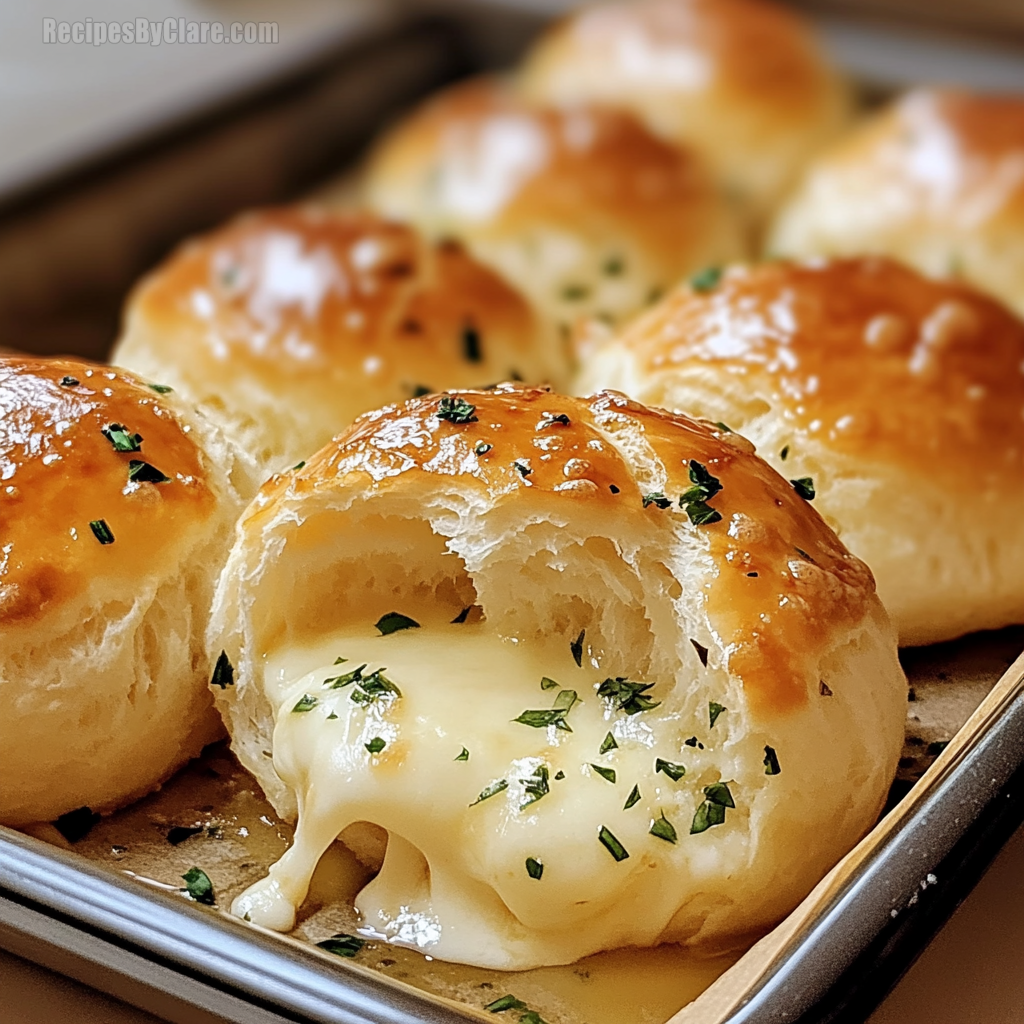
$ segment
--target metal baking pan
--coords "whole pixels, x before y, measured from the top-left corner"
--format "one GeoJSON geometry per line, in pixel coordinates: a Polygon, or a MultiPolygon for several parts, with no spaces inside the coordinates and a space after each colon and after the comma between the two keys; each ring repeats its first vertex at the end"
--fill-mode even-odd
{"type": "MultiPolygon", "coordinates": [[[[97,824],[73,844],[41,829],[39,839],[0,828],[0,948],[65,974],[173,1022],[398,1022],[497,1019],[482,1011],[498,984],[516,990],[519,975],[448,986],[430,980],[444,965],[406,971],[411,953],[348,961],[320,952],[308,940],[337,922],[326,908],[312,914],[297,937],[282,938],[190,902],[175,890],[183,863],[214,860],[211,875],[226,906],[231,885],[266,866],[244,846],[213,834],[230,818],[218,794],[245,782],[222,748],[213,749],[154,796],[97,824]],[[169,840],[175,827],[191,834],[178,844],[169,840]],[[119,841],[125,828],[135,837],[127,846],[119,841]]],[[[114,333],[118,305],[126,287],[184,234],[210,226],[244,206],[295,198],[353,158],[374,128],[402,105],[458,75],[503,58],[541,22],[536,15],[496,3],[427,17],[420,11],[235,105],[9,203],[0,214],[0,271],[7,255],[44,267],[33,307],[0,280],[0,329],[23,348],[101,356],[114,333]],[[114,242],[110,260],[64,253],[61,275],[44,270],[62,230],[109,210],[114,242]],[[265,153],[274,173],[234,177],[255,161],[223,161],[238,151],[265,153]],[[123,210],[126,182],[146,202],[123,210]]],[[[903,654],[916,699],[908,705],[907,743],[887,815],[790,916],[741,957],[704,968],[700,986],[683,979],[685,955],[679,954],[679,984],[657,1008],[639,1007],[629,1023],[719,1024],[863,1022],[971,888],[1024,816],[1024,661],[1024,629],[1011,629],[903,654]]],[[[870,40],[899,38],[893,26],[852,23],[830,15],[827,37],[871,92],[903,83],[902,72],[870,40]]],[[[916,36],[921,73],[940,79],[954,45],[958,80],[987,86],[1007,48],[916,36]]],[[[555,998],[537,1008],[551,1024],[606,1024],[599,1011],[562,1012],[555,998]]],[[[247,810],[286,842],[288,832],[256,795],[247,810]]]]}

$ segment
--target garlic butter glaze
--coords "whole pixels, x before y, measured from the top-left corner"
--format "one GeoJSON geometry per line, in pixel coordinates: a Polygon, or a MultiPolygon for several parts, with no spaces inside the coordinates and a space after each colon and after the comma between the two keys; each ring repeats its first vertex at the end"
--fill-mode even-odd
{"type": "MultiPolygon", "coordinates": [[[[496,391],[431,396],[368,414],[299,469],[267,483],[245,517],[215,603],[210,642],[236,667],[235,684],[216,692],[238,754],[282,813],[299,818],[294,845],[267,877],[234,902],[235,913],[276,928],[291,928],[319,856],[340,832],[368,821],[390,837],[380,873],[356,899],[367,930],[445,959],[509,969],[564,963],[603,949],[676,940],[719,949],[777,921],[872,823],[884,798],[900,748],[905,690],[891,631],[866,568],[846,551],[816,513],[737,436],[693,420],[647,409],[611,392],[583,400],[505,385],[496,391]],[[388,632],[393,611],[419,623],[388,632]]],[[[357,848],[367,845],[362,826],[349,833],[357,848]]]]}
{"type": "Polygon", "coordinates": [[[230,482],[232,456],[204,422],[171,394],[120,370],[74,360],[6,356],[0,360],[0,707],[0,822],[15,826],[52,819],[84,806],[102,812],[148,792],[221,733],[206,687],[210,670],[202,643],[214,582],[227,553],[240,502],[230,482]]]}
{"type": "Polygon", "coordinates": [[[523,298],[454,242],[428,243],[407,227],[366,215],[295,207],[250,213],[199,239],[188,242],[139,285],[128,302],[124,333],[114,353],[115,361],[173,385],[212,417],[255,461],[263,477],[305,458],[367,409],[445,386],[484,386],[512,376],[539,383],[558,380],[566,368],[562,346],[539,325],[523,298]]]}
{"type": "Polygon", "coordinates": [[[707,287],[681,287],[658,307],[593,352],[575,385],[581,390],[617,386],[639,400],[724,421],[756,442],[759,454],[790,480],[810,479],[816,492],[814,504],[851,550],[869,562],[904,643],[925,643],[1024,620],[1024,530],[1024,325],[1001,305],[963,285],[933,281],[885,257],[841,260],[782,261],[731,269],[707,287]]]}

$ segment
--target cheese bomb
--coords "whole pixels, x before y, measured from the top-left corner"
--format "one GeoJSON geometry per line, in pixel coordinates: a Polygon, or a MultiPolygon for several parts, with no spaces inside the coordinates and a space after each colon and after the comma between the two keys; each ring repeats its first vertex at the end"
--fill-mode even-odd
{"type": "Polygon", "coordinates": [[[216,576],[226,557],[232,528],[242,505],[230,479],[237,471],[225,442],[162,385],[151,385],[120,370],[68,359],[39,359],[12,355],[0,357],[0,708],[0,823],[15,827],[53,819],[84,806],[101,813],[148,793],[223,732],[207,687],[212,667],[205,653],[205,631],[216,576]]]}
{"type": "Polygon", "coordinates": [[[708,162],[721,185],[750,220],[759,221],[772,209],[808,157],[842,129],[851,112],[848,92],[804,20],[786,8],[761,0],[639,0],[590,6],[564,19],[543,35],[526,58],[518,81],[524,94],[533,101],[560,104],[584,102],[606,104],[628,110],[665,141],[693,150],[708,162]]]}
{"type": "Polygon", "coordinates": [[[565,333],[583,315],[615,323],[643,308],[685,275],[744,252],[739,223],[698,160],[652,135],[629,115],[607,109],[536,107],[524,102],[505,84],[492,80],[476,80],[456,86],[425,103],[384,137],[369,158],[363,187],[367,203],[387,216],[412,222],[432,236],[454,236],[523,291],[541,313],[565,333]]]}
{"type": "Polygon", "coordinates": [[[797,190],[777,216],[767,248],[774,254],[793,256],[883,254],[897,258],[932,276],[961,280],[995,296],[1024,316],[1024,97],[977,95],[951,89],[919,89],[907,94],[851,132],[810,163],[797,190]]]}
{"type": "Polygon", "coordinates": [[[363,411],[419,393],[454,386],[484,386],[512,376],[536,382],[560,379],[566,371],[564,346],[540,324],[523,298],[453,241],[429,243],[407,227],[364,215],[305,208],[286,208],[247,214],[202,238],[186,243],[136,288],[126,309],[124,331],[112,358],[153,379],[166,381],[207,413],[250,459],[260,479],[306,458],[363,411]]]}
{"type": "Polygon", "coordinates": [[[1024,325],[999,304],[962,285],[934,282],[886,258],[774,263],[730,269],[717,283],[683,287],[620,335],[595,349],[576,383],[582,391],[615,386],[642,401],[719,420],[752,439],[761,455],[810,499],[850,550],[869,563],[903,644],[927,644],[1024,620],[1024,325]]]}
{"type": "Polygon", "coordinates": [[[884,802],[902,744],[906,691],[892,630],[865,565],[849,554],[815,511],[738,436],[707,424],[642,407],[613,392],[582,399],[510,386],[422,398],[367,414],[296,472],[267,483],[244,516],[216,597],[210,651],[233,669],[235,685],[216,692],[236,752],[282,815],[298,821],[294,843],[266,877],[234,900],[233,913],[270,928],[291,929],[318,859],[339,834],[372,825],[388,834],[383,865],[355,902],[369,932],[446,960],[510,970],[566,963],[603,949],[675,941],[712,949],[775,923],[873,824],[884,802]]]}

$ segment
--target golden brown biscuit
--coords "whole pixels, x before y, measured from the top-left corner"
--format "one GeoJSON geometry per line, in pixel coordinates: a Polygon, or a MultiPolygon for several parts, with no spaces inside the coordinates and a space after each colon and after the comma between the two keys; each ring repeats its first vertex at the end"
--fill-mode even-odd
{"type": "Polygon", "coordinates": [[[956,90],[920,89],[907,94],[870,119],[809,164],[799,188],[780,213],[769,239],[769,252],[791,256],[885,254],[903,260],[924,273],[941,278],[961,279],[994,296],[1024,315],[1024,98],[974,95],[956,90]]]}
{"type": "Polygon", "coordinates": [[[261,478],[305,458],[364,411],[417,393],[452,386],[484,386],[512,375],[539,382],[565,375],[564,347],[538,323],[524,300],[489,270],[475,262],[455,243],[427,243],[409,228],[366,215],[334,213],[310,208],[286,208],[245,215],[200,239],[188,242],[136,288],[127,307],[124,332],[112,358],[156,380],[166,381],[199,406],[253,459],[261,478]]]}
{"type": "Polygon", "coordinates": [[[849,115],[849,95],[803,19],[784,7],[761,0],[642,0],[592,6],[566,18],[544,35],[526,59],[519,81],[526,96],[536,101],[559,104],[585,102],[615,105],[631,111],[659,136],[675,144],[688,147],[708,161],[718,179],[749,217],[759,221],[771,210],[807,158],[841,129],[849,115]]]}
{"type": "Polygon", "coordinates": [[[207,689],[210,671],[203,642],[214,582],[225,557],[240,502],[230,482],[231,454],[206,423],[175,398],[122,371],[74,360],[0,357],[0,707],[0,823],[16,826],[49,820],[86,805],[96,811],[110,810],[150,791],[221,732],[207,689]]]}
{"type": "Polygon", "coordinates": [[[733,268],[703,292],[684,287],[593,354],[576,383],[582,391],[615,385],[644,402],[720,420],[751,439],[768,462],[791,480],[813,479],[814,504],[851,550],[869,563],[904,644],[928,643],[1024,620],[1024,327],[997,303],[964,286],[934,282],[888,259],[868,258],[733,268]]]}
{"type": "Polygon", "coordinates": [[[600,949],[672,941],[715,947],[778,921],[876,820],[901,750],[906,693],[892,631],[865,565],[848,553],[815,511],[738,436],[607,393],[583,400],[512,387],[414,400],[368,414],[294,473],[267,483],[245,516],[219,588],[211,629],[212,650],[236,667],[236,685],[217,693],[236,751],[282,814],[299,820],[295,843],[267,877],[234,902],[234,912],[260,924],[288,929],[321,853],[345,829],[370,822],[390,835],[381,871],[356,899],[368,928],[444,959],[510,969],[569,962],[600,949]]]}
{"type": "Polygon", "coordinates": [[[560,109],[531,107],[498,81],[477,80],[454,87],[423,105],[384,137],[370,157],[365,180],[366,201],[383,214],[415,223],[432,236],[459,236],[478,258],[491,265],[528,295],[541,313],[565,330],[584,314],[616,323],[642,308],[686,274],[744,253],[737,220],[693,156],[655,138],[627,114],[593,108],[560,109]]]}

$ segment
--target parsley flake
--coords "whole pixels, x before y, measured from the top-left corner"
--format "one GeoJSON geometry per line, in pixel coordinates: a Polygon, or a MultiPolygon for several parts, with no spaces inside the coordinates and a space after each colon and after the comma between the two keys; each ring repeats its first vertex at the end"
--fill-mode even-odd
{"type": "Polygon", "coordinates": [[[226,653],[223,649],[219,655],[214,667],[210,683],[211,686],[219,686],[223,691],[226,687],[234,685],[234,669],[226,653]]]}
{"type": "Polygon", "coordinates": [[[474,414],[477,408],[461,398],[446,395],[441,397],[436,415],[439,420],[446,420],[453,424],[462,425],[478,421],[474,414]]]}
{"type": "Polygon", "coordinates": [[[386,746],[386,741],[382,738],[378,736],[373,738],[368,742],[364,746],[371,755],[379,754],[386,746]]]}
{"type": "Polygon", "coordinates": [[[111,530],[106,521],[102,519],[90,521],[89,525],[92,532],[101,545],[106,545],[114,543],[115,538],[111,530]]]}
{"type": "Polygon", "coordinates": [[[623,806],[623,810],[628,810],[637,804],[641,798],[641,795],[638,786],[635,783],[623,806]]]}
{"type": "Polygon", "coordinates": [[[169,482],[171,478],[144,460],[129,460],[128,469],[128,482],[138,482],[158,484],[169,482]]]}
{"type": "Polygon", "coordinates": [[[654,836],[670,843],[676,844],[678,840],[677,832],[673,825],[667,819],[662,810],[660,818],[652,821],[649,833],[654,836]]]}
{"type": "Polygon", "coordinates": [[[690,834],[699,834],[714,826],[724,824],[727,808],[734,808],[735,804],[727,783],[720,782],[704,788],[705,800],[696,811],[691,825],[690,834]]]}
{"type": "Polygon", "coordinates": [[[690,641],[696,652],[701,662],[702,666],[706,668],[708,663],[708,649],[692,638],[690,641]]]}
{"type": "Polygon", "coordinates": [[[500,779],[490,784],[481,791],[476,800],[468,806],[472,807],[492,797],[508,788],[508,781],[505,779],[500,779]]]}
{"type": "Polygon", "coordinates": [[[456,761],[468,761],[470,756],[467,748],[463,746],[460,753],[452,760],[456,761]]]}
{"type": "Polygon", "coordinates": [[[492,1013],[497,1013],[509,1010],[526,1010],[528,1005],[509,993],[496,999],[483,1008],[492,1013]]]}
{"type": "Polygon", "coordinates": [[[174,389],[167,385],[151,383],[147,385],[150,389],[159,394],[165,394],[172,393],[174,389]]]}
{"type": "MultiPolygon", "coordinates": [[[[358,681],[362,679],[362,671],[368,666],[364,664],[354,669],[347,673],[332,677],[325,678],[322,686],[334,689],[339,689],[358,681]]],[[[335,664],[340,663],[336,661],[335,664]]]]}
{"type": "Polygon", "coordinates": [[[786,460],[788,456],[790,451],[790,445],[784,445],[779,454],[781,460],[784,461],[786,460]]]}
{"type": "Polygon", "coordinates": [[[790,481],[794,489],[801,498],[809,501],[814,499],[816,494],[813,478],[809,477],[794,479],[790,481]]]}
{"type": "Polygon", "coordinates": [[[567,301],[579,301],[585,299],[590,293],[590,289],[583,285],[577,284],[571,284],[563,288],[562,293],[562,298],[567,301]]]}
{"type": "Polygon", "coordinates": [[[678,781],[686,774],[686,769],[684,765],[657,758],[655,762],[655,773],[661,772],[665,774],[674,781],[678,781]]]}
{"type": "Polygon", "coordinates": [[[629,858],[629,853],[621,843],[607,827],[603,825],[599,828],[598,837],[599,841],[605,847],[617,863],[629,858]]]}
{"type": "Polygon", "coordinates": [[[474,452],[477,456],[481,456],[491,451],[493,447],[490,443],[482,442],[474,447],[474,452]]]}
{"type": "Polygon", "coordinates": [[[541,689],[545,691],[557,688],[559,687],[558,682],[548,677],[542,677],[540,683],[541,689]]]}
{"type": "Polygon", "coordinates": [[[316,946],[330,953],[347,958],[352,959],[360,952],[366,943],[365,939],[345,933],[337,933],[327,939],[317,943],[316,946]]]}
{"type": "Polygon", "coordinates": [[[833,692],[830,687],[826,684],[824,680],[819,680],[819,694],[822,696],[829,697],[833,696],[833,692]]]}
{"type": "Polygon", "coordinates": [[[535,728],[542,728],[553,725],[563,731],[572,732],[571,728],[565,720],[570,710],[578,700],[577,692],[573,690],[561,690],[557,696],[551,709],[537,710],[527,710],[511,721],[535,728]]]}
{"type": "Polygon", "coordinates": [[[411,628],[420,628],[420,624],[412,618],[395,611],[383,615],[376,623],[375,628],[383,635],[388,635],[403,630],[411,628]]]}
{"type": "Polygon", "coordinates": [[[528,460],[520,459],[514,459],[512,465],[520,473],[523,478],[528,477],[533,472],[532,468],[529,464],[528,460]]]}
{"type": "Polygon", "coordinates": [[[711,474],[703,464],[694,460],[689,460],[688,473],[692,486],[679,498],[679,505],[683,508],[694,525],[705,525],[721,520],[721,514],[709,505],[708,501],[723,489],[720,480],[711,474]]]}
{"type": "Polygon", "coordinates": [[[545,765],[539,765],[533,774],[524,780],[524,791],[527,797],[520,806],[520,810],[539,800],[550,792],[549,779],[549,768],[545,765]]]}
{"type": "Polygon", "coordinates": [[[707,293],[712,291],[718,286],[723,274],[722,268],[715,266],[711,266],[703,269],[692,275],[689,280],[690,287],[697,293],[707,293]]]}
{"type": "Polygon", "coordinates": [[[567,414],[562,413],[554,414],[545,412],[542,418],[538,423],[536,429],[538,431],[546,429],[555,425],[570,427],[570,420],[567,414]]]}
{"type": "Polygon", "coordinates": [[[582,667],[583,646],[585,637],[585,629],[582,629],[576,639],[570,643],[570,649],[575,662],[578,667],[582,667]]]}
{"type": "Polygon", "coordinates": [[[208,875],[200,868],[194,866],[181,877],[186,883],[185,890],[190,897],[197,902],[211,906],[215,904],[215,897],[212,883],[208,875]]]}
{"type": "Polygon", "coordinates": [[[623,677],[605,679],[598,687],[597,694],[611,702],[615,710],[621,711],[630,716],[652,709],[660,705],[661,701],[654,701],[645,693],[656,684],[635,682],[623,677]]]}
{"type": "Polygon", "coordinates": [[[608,258],[604,263],[602,268],[604,273],[609,276],[618,276],[623,272],[625,265],[623,259],[616,255],[608,258]]]}
{"type": "Polygon", "coordinates": [[[714,701],[709,701],[709,716],[710,726],[712,729],[722,713],[728,710],[726,707],[714,701]]]}
{"type": "Polygon", "coordinates": [[[463,350],[466,361],[477,363],[483,360],[481,341],[479,333],[475,327],[471,324],[466,324],[463,329],[462,334],[463,350]]]}
{"type": "Polygon", "coordinates": [[[663,492],[652,492],[642,497],[642,504],[644,509],[653,504],[660,509],[667,509],[672,503],[670,499],[665,496],[663,492]]]}
{"type": "Polygon", "coordinates": [[[565,775],[564,771],[560,770],[555,774],[554,778],[556,781],[560,781],[564,779],[565,775]]]}
{"type": "Polygon", "coordinates": [[[618,745],[610,730],[606,735],[600,746],[599,751],[600,754],[604,754],[610,750],[618,748],[618,745]]]}
{"type": "Polygon", "coordinates": [[[317,697],[305,693],[294,706],[291,713],[304,713],[309,711],[316,707],[319,702],[317,697]]]}
{"type": "Polygon", "coordinates": [[[123,424],[112,423],[108,426],[101,428],[101,433],[108,439],[116,452],[135,452],[140,451],[143,438],[139,433],[132,433],[123,424]]]}
{"type": "Polygon", "coordinates": [[[59,382],[59,385],[64,387],[77,386],[81,383],[76,377],[64,375],[59,382]]]}
{"type": "Polygon", "coordinates": [[[532,857],[528,857],[525,862],[526,871],[532,879],[539,880],[542,878],[544,867],[543,863],[532,857]]]}
{"type": "Polygon", "coordinates": [[[771,776],[780,774],[781,770],[777,754],[773,747],[766,745],[764,749],[765,755],[763,762],[765,766],[765,774],[771,776]]]}
{"type": "Polygon", "coordinates": [[[100,815],[94,812],[86,805],[59,816],[52,824],[69,843],[74,843],[84,838],[101,819],[100,815]]]}
{"type": "Polygon", "coordinates": [[[615,770],[590,763],[590,766],[595,772],[607,781],[613,784],[616,784],[616,774],[615,770]]]}
{"type": "Polygon", "coordinates": [[[385,697],[402,697],[401,690],[382,673],[386,670],[382,668],[374,671],[365,677],[361,676],[353,680],[356,687],[350,695],[350,701],[363,706],[367,706],[385,697]]]}
{"type": "Polygon", "coordinates": [[[451,620],[451,624],[462,624],[466,622],[469,614],[471,611],[473,606],[467,606],[461,610],[455,618],[451,620]]]}

